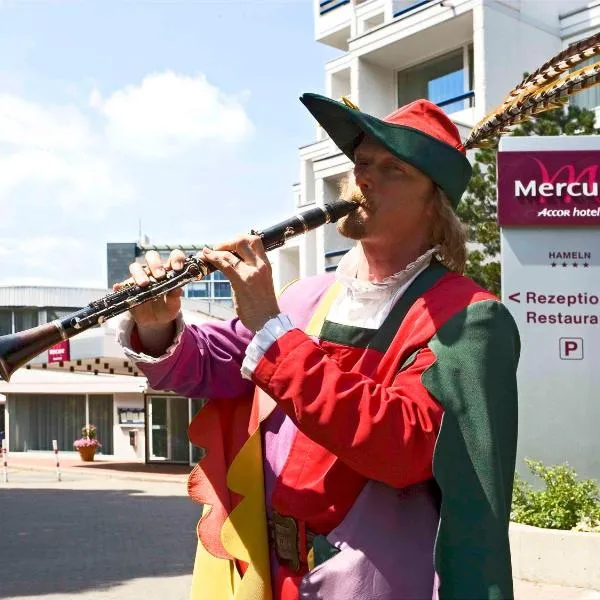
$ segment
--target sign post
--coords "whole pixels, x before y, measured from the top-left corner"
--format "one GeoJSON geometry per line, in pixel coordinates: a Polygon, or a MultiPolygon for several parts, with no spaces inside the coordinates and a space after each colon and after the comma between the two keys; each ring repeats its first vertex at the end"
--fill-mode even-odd
{"type": "Polygon", "coordinates": [[[58,451],[58,445],[57,440],[52,440],[53,449],[54,455],[55,453],[56,465],[56,470],[57,480],[60,482],[62,479],[59,456],[58,451]]]}
{"type": "Polygon", "coordinates": [[[521,335],[522,347],[518,376],[519,384],[519,436],[517,467],[522,473],[524,458],[538,459],[547,464],[569,463],[582,477],[600,478],[600,136],[561,136],[557,137],[503,137],[500,142],[497,165],[498,215],[501,233],[502,299],[516,320],[521,335]]]}

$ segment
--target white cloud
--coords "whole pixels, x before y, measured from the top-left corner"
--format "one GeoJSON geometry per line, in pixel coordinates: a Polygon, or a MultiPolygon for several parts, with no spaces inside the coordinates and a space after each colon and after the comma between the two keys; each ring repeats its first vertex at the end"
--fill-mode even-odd
{"type": "Polygon", "coordinates": [[[46,107],[9,94],[0,94],[0,204],[14,203],[23,198],[21,186],[36,189],[40,200],[61,206],[66,210],[83,210],[96,217],[103,215],[105,211],[123,202],[131,200],[134,195],[134,188],[121,177],[106,152],[102,139],[93,132],[89,119],[74,106],[46,107]]]}
{"type": "MultiPolygon", "coordinates": [[[[138,218],[162,228],[170,207],[165,206],[165,198],[177,198],[177,213],[198,205],[197,183],[211,167],[207,163],[215,162],[215,153],[222,151],[231,156],[231,147],[244,142],[254,129],[243,105],[244,94],[226,95],[202,76],[190,77],[167,72],[149,75],[138,83],[110,93],[104,98],[97,91],[77,103],[67,99],[63,105],[54,106],[28,100],[17,94],[0,94],[0,285],[74,285],[100,287],[105,285],[106,242],[130,241],[138,234],[138,218]]],[[[235,157],[222,168],[228,172],[235,157]]],[[[74,98],[69,92],[64,98],[74,98]]]]}
{"type": "Polygon", "coordinates": [[[227,95],[209,82],[203,74],[195,77],[179,75],[172,72],[166,72],[147,75],[139,85],[131,85],[112,94],[105,100],[96,89],[90,95],[90,106],[100,111],[107,119],[106,132],[113,147],[138,156],[160,158],[171,157],[195,147],[200,149],[202,144],[236,144],[245,140],[253,132],[253,126],[242,104],[243,95],[227,95]]]}
{"type": "Polygon", "coordinates": [[[81,151],[91,144],[91,132],[87,120],[77,108],[69,106],[59,107],[46,107],[26,101],[16,96],[8,94],[0,94],[0,141],[21,148],[32,149],[44,151],[81,151]]]}
{"type": "Polygon", "coordinates": [[[54,261],[54,257],[56,257],[56,262],[60,265],[60,257],[72,253],[82,252],[84,249],[84,245],[82,241],[75,238],[49,236],[37,236],[25,238],[21,237],[10,237],[0,238],[0,254],[3,258],[12,257],[20,265],[27,268],[48,268],[54,261]]]}
{"type": "Polygon", "coordinates": [[[5,286],[25,285],[30,286],[60,286],[85,287],[102,289],[105,284],[103,274],[90,269],[90,263],[95,264],[104,253],[104,247],[99,243],[97,248],[90,248],[86,239],[70,236],[37,235],[28,237],[0,237],[0,260],[5,267],[0,274],[0,285],[5,286]]]}

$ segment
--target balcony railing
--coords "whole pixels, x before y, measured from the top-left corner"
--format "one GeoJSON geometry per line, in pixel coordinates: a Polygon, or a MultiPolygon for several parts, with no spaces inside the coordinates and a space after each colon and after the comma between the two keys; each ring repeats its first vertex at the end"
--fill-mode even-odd
{"type": "Polygon", "coordinates": [[[324,15],[333,10],[342,6],[350,3],[350,0],[320,0],[320,15],[324,15]]]}
{"type": "Polygon", "coordinates": [[[431,3],[434,0],[418,0],[420,1],[413,2],[407,5],[402,6],[396,9],[393,13],[393,18],[397,17],[427,4],[431,3]]]}
{"type": "MultiPolygon", "coordinates": [[[[351,0],[320,0],[319,7],[320,7],[319,14],[322,16],[344,5],[350,4],[351,0]]],[[[403,1],[401,6],[395,9],[393,13],[393,18],[395,18],[422,6],[432,3],[435,0],[417,0],[419,1],[412,2],[406,5],[403,1]]],[[[360,0],[355,3],[360,4],[366,0],[360,0]]]]}
{"type": "Polygon", "coordinates": [[[474,104],[474,99],[475,93],[472,89],[462,94],[444,100],[436,103],[440,108],[451,105],[460,101],[469,100],[468,106],[471,108],[474,104]]]}

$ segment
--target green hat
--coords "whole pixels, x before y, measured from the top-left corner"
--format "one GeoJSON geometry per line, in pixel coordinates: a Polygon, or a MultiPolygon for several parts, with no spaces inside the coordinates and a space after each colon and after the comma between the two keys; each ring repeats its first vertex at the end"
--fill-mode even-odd
{"type": "Polygon", "coordinates": [[[401,107],[382,120],[361,111],[351,103],[342,103],[317,94],[305,93],[300,99],[341,150],[353,161],[356,148],[365,134],[376,140],[392,154],[415,167],[430,178],[445,192],[454,208],[458,205],[470,178],[472,170],[457,128],[444,111],[428,100],[420,99],[401,107]]]}

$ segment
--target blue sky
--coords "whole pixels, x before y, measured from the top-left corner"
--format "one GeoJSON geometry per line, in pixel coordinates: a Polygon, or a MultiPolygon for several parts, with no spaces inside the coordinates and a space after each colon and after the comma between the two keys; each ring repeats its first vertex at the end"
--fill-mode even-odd
{"type": "Polygon", "coordinates": [[[314,41],[312,0],[239,0],[159,2],[116,0],[69,2],[21,2],[4,0],[0,7],[0,285],[62,285],[103,287],[106,279],[106,243],[136,241],[140,217],[143,231],[154,243],[217,242],[254,228],[269,226],[293,213],[291,186],[299,178],[298,146],[315,141],[314,121],[297,99],[304,91],[324,91],[324,64],[340,53],[314,41]]]}

